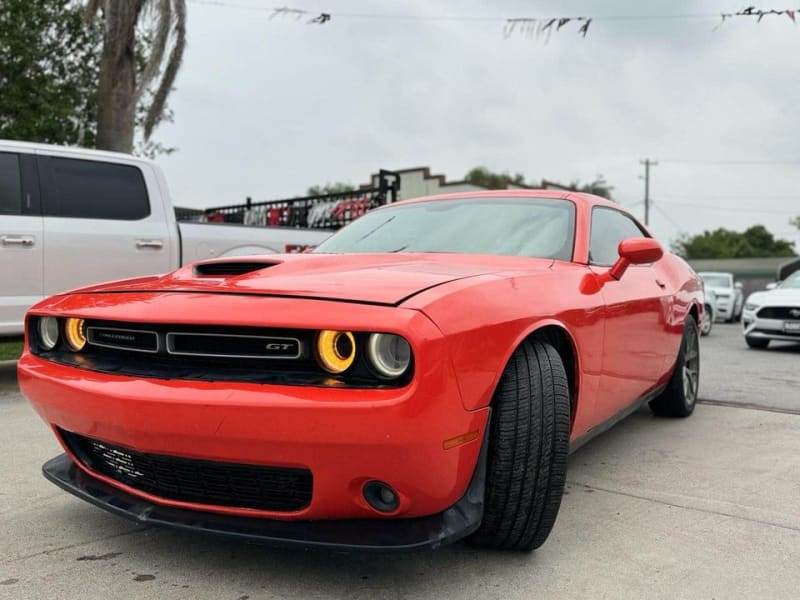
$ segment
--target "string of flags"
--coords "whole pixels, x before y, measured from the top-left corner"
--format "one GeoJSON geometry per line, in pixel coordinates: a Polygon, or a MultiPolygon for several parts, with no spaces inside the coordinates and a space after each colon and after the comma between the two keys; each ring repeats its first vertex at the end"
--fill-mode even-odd
{"type": "Polygon", "coordinates": [[[772,9],[766,10],[759,9],[754,6],[750,6],[740,11],[731,13],[721,13],[721,20],[714,30],[715,31],[725,23],[727,19],[742,16],[757,17],[757,22],[761,22],[764,17],[770,15],[785,15],[794,23],[796,23],[795,15],[800,9],[792,9],[776,10],[772,9]]]}
{"type": "Polygon", "coordinates": [[[583,38],[585,38],[593,18],[581,17],[562,17],[558,18],[541,19],[539,18],[513,18],[507,19],[503,31],[504,39],[509,39],[516,31],[527,38],[544,39],[544,43],[548,42],[552,33],[560,31],[564,26],[573,21],[581,23],[578,32],[583,38]]]}
{"type": "MultiPolygon", "coordinates": [[[[539,18],[525,17],[513,18],[491,17],[440,16],[427,15],[423,16],[380,14],[360,14],[317,12],[284,6],[271,8],[240,4],[234,2],[219,0],[187,0],[191,3],[211,5],[223,7],[270,11],[269,19],[282,18],[302,21],[308,24],[323,25],[331,22],[333,18],[362,18],[392,20],[396,19],[431,20],[450,20],[499,21],[503,23],[502,35],[505,40],[516,34],[524,37],[542,41],[546,44],[554,33],[560,32],[571,25],[577,25],[576,32],[581,38],[585,38],[593,21],[634,20],[651,20],[689,18],[713,18],[715,14],[671,15],[638,15],[581,17],[557,17],[539,18]]],[[[716,31],[729,20],[741,17],[754,17],[759,24],[766,17],[784,16],[796,23],[800,9],[761,9],[754,6],[749,6],[739,11],[718,13],[719,21],[712,31],[716,31]]]]}

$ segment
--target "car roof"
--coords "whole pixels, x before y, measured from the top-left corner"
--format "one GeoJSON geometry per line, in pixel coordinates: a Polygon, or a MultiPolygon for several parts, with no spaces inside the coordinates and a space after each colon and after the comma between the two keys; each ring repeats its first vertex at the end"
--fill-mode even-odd
{"type": "Polygon", "coordinates": [[[604,206],[628,212],[625,208],[614,202],[602,197],[586,193],[561,190],[553,190],[543,189],[539,190],[521,189],[499,189],[501,190],[469,191],[427,196],[402,200],[392,204],[411,204],[452,199],[479,198],[487,197],[496,198],[500,196],[507,198],[533,198],[564,199],[590,206],[604,206]]]}

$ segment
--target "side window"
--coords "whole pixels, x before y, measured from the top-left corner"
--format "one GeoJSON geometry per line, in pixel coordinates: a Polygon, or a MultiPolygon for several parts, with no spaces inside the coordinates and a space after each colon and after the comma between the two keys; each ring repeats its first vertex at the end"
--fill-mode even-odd
{"type": "Polygon", "coordinates": [[[590,238],[589,259],[590,264],[606,266],[612,265],[618,259],[618,244],[625,239],[639,237],[650,237],[630,217],[613,209],[601,207],[594,207],[592,212],[590,238]]]}
{"type": "Polygon", "coordinates": [[[44,209],[45,215],[52,216],[95,219],[136,220],[150,216],[150,206],[145,183],[141,170],[133,166],[95,161],[51,157],[41,162],[48,165],[47,171],[44,209]]]}
{"type": "Polygon", "coordinates": [[[0,214],[13,215],[18,215],[22,213],[22,191],[19,158],[17,154],[7,153],[0,153],[0,214]]]}

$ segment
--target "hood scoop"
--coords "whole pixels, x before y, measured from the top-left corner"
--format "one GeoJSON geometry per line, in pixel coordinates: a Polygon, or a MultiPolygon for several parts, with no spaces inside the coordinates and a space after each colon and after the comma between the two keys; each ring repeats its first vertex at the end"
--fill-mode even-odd
{"type": "Polygon", "coordinates": [[[214,261],[216,262],[201,263],[194,265],[194,275],[201,277],[225,277],[238,276],[253,272],[280,264],[280,262],[250,261],[232,261],[228,262],[222,261],[214,261]]]}

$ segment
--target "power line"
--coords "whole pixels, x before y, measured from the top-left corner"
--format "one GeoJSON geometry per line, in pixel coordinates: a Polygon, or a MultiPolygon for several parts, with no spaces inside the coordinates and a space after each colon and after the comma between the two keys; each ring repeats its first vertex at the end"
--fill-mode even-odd
{"type": "Polygon", "coordinates": [[[797,211],[787,210],[773,210],[757,208],[750,209],[734,207],[724,207],[700,204],[692,203],[686,203],[670,201],[659,200],[659,203],[674,206],[678,206],[704,209],[709,210],[714,210],[728,212],[734,212],[754,214],[777,214],[792,217],[797,211]]]}
{"type": "MultiPolygon", "coordinates": [[[[405,14],[332,12],[331,14],[339,18],[383,19],[392,20],[443,21],[483,21],[506,22],[509,17],[482,15],[425,15],[405,14]]],[[[720,13],[684,13],[682,14],[641,15],[609,15],[593,16],[592,20],[603,21],[643,21],[666,20],[720,19],[720,13]]],[[[268,6],[259,6],[235,2],[216,0],[186,0],[191,4],[210,6],[235,9],[268,12],[272,13],[277,9],[286,7],[268,6]]],[[[528,18],[541,20],[564,18],[563,16],[540,16],[528,18]]],[[[570,17],[576,19],[580,17],[570,17]]]]}
{"type": "Polygon", "coordinates": [[[751,165],[789,165],[800,164],[800,159],[772,160],[716,160],[694,159],[668,159],[659,159],[661,163],[670,164],[690,164],[714,166],[721,166],[734,165],[738,166],[751,165]]]}
{"type": "Polygon", "coordinates": [[[800,195],[763,195],[759,194],[737,195],[688,195],[684,194],[678,195],[666,195],[660,194],[659,199],[687,199],[710,200],[757,200],[757,201],[769,199],[800,200],[800,195]]]}
{"type": "Polygon", "coordinates": [[[685,229],[675,221],[663,210],[658,205],[654,205],[654,208],[665,218],[677,229],[680,230],[685,229]]]}

